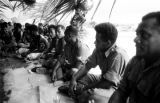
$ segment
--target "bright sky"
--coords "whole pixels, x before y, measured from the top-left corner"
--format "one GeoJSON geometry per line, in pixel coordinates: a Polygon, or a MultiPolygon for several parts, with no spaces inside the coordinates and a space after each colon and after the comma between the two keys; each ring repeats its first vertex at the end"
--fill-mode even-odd
{"type": "MultiPolygon", "coordinates": [[[[160,1],[158,0],[115,0],[117,1],[113,10],[112,15],[110,21],[113,22],[126,24],[127,23],[131,23],[136,24],[134,23],[139,23],[139,20],[140,22],[142,16],[149,12],[154,11],[160,11],[160,1]]],[[[97,12],[97,14],[95,16],[95,20],[100,21],[108,21],[108,18],[111,7],[114,0],[102,0],[101,6],[97,12]]],[[[97,0],[95,1],[100,1],[98,0],[97,0]]]]}

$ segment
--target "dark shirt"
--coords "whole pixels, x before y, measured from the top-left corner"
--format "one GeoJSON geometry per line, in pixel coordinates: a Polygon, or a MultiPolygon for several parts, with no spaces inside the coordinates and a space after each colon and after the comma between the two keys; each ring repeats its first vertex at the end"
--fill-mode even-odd
{"type": "Polygon", "coordinates": [[[48,43],[46,39],[40,35],[35,35],[35,36],[31,38],[31,41],[29,49],[30,49],[30,52],[35,51],[35,50],[39,52],[42,52],[48,49],[48,43]]]}
{"type": "Polygon", "coordinates": [[[56,39],[58,38],[55,37],[53,38],[49,38],[49,47],[47,51],[47,52],[51,52],[54,47],[55,49],[56,45],[56,39]]]}
{"type": "Polygon", "coordinates": [[[109,102],[112,103],[126,103],[127,98],[129,97],[129,103],[160,103],[160,59],[152,65],[149,67],[145,68],[145,62],[143,59],[139,59],[136,57],[134,57],[129,63],[127,67],[125,72],[124,77],[121,82],[118,89],[114,94],[111,100],[109,101],[113,101],[112,100],[115,102],[109,102]],[[115,97],[116,95],[116,98],[115,97]],[[115,100],[116,99],[116,102],[115,100]]]}
{"type": "Polygon", "coordinates": [[[64,47],[66,43],[65,42],[64,38],[60,38],[59,40],[57,37],[55,45],[55,55],[57,56],[63,54],[64,50],[64,47]]]}
{"type": "Polygon", "coordinates": [[[22,43],[26,44],[31,42],[31,38],[28,31],[26,30],[24,30],[21,40],[22,43]]]}
{"type": "Polygon", "coordinates": [[[92,54],[88,59],[86,65],[85,65],[87,69],[95,68],[98,64],[102,72],[102,78],[103,78],[113,83],[114,83],[115,87],[120,82],[122,75],[123,77],[124,70],[126,66],[128,61],[128,57],[125,51],[122,49],[116,46],[113,46],[104,53],[102,53],[100,52],[95,49],[92,54]]]}
{"type": "Polygon", "coordinates": [[[15,30],[14,32],[13,30],[13,34],[17,43],[21,40],[21,31],[19,32],[15,30]]]}

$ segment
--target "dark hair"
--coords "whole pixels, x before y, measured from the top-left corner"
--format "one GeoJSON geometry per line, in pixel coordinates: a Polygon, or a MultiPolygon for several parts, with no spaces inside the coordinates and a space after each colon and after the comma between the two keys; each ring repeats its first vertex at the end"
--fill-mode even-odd
{"type": "Polygon", "coordinates": [[[142,17],[142,21],[152,18],[156,18],[158,25],[160,25],[160,12],[153,12],[149,13],[145,15],[142,17]]]}
{"type": "Polygon", "coordinates": [[[50,31],[52,28],[56,30],[56,26],[54,25],[49,25],[48,30],[50,31]]]}
{"type": "Polygon", "coordinates": [[[15,28],[22,28],[22,25],[19,23],[15,23],[15,28]]]}
{"type": "Polygon", "coordinates": [[[42,23],[38,23],[38,26],[43,26],[43,24],[42,23]]]}
{"type": "Polygon", "coordinates": [[[2,30],[3,29],[8,27],[8,26],[7,22],[3,22],[1,25],[2,30]]]}
{"type": "Polygon", "coordinates": [[[25,27],[30,26],[32,24],[26,23],[25,22],[25,27]]]}
{"type": "Polygon", "coordinates": [[[65,30],[65,26],[61,25],[57,25],[57,28],[63,28],[61,29],[65,30]]]}
{"type": "Polygon", "coordinates": [[[25,30],[30,30],[30,28],[31,24],[27,23],[25,23],[25,30]]]}
{"type": "Polygon", "coordinates": [[[76,37],[78,34],[78,29],[74,28],[70,25],[71,26],[67,26],[64,34],[67,35],[65,34],[70,34],[72,31],[72,35],[73,33],[76,37]]]}
{"type": "Polygon", "coordinates": [[[8,26],[12,26],[11,22],[8,22],[8,26]]]}
{"type": "Polygon", "coordinates": [[[31,31],[38,31],[38,27],[35,25],[33,24],[29,27],[31,31]]]}
{"type": "Polygon", "coordinates": [[[116,41],[118,34],[118,32],[116,28],[113,24],[106,22],[108,23],[101,23],[95,26],[95,28],[96,32],[101,33],[101,40],[104,41],[111,40],[112,44],[113,43],[116,41]]]}

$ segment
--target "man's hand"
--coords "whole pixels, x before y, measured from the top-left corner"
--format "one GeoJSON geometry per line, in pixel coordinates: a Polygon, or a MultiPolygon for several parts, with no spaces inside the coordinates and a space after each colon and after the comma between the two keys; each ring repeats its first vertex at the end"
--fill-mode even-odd
{"type": "Polygon", "coordinates": [[[74,95],[74,91],[76,90],[77,84],[76,80],[71,80],[69,88],[69,93],[72,95],[74,95]]]}

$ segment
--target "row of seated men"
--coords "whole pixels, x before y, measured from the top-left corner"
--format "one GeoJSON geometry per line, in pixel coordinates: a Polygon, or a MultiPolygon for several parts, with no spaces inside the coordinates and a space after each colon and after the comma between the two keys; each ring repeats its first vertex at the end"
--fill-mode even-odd
{"type": "MultiPolygon", "coordinates": [[[[96,32],[95,48],[91,55],[87,55],[89,48],[78,39],[79,29],[69,26],[64,29],[64,27],[60,25],[60,33],[58,28],[51,30],[52,33],[55,32],[56,36],[63,34],[64,43],[64,47],[61,52],[56,53],[56,48],[54,53],[48,57],[47,56],[50,51],[48,53],[48,48],[44,51],[43,56],[46,57],[46,62],[42,66],[46,67],[51,77],[54,82],[59,80],[65,82],[69,81],[67,85],[64,85],[58,88],[59,91],[66,94],[76,100],[77,102],[82,103],[95,102],[99,103],[103,98],[94,95],[94,88],[99,88],[113,91],[114,92],[108,102],[110,103],[160,103],[160,74],[159,70],[160,64],[159,58],[160,54],[160,22],[160,12],[153,12],[148,14],[143,17],[141,22],[137,28],[135,41],[136,45],[136,55],[128,62],[128,57],[125,51],[121,48],[116,45],[117,35],[118,37],[118,32],[115,26],[111,23],[103,23],[97,24],[94,28],[96,32]],[[96,67],[98,64],[102,72],[101,75],[97,75],[89,74],[88,71],[92,68],[96,67]]],[[[38,28],[34,25],[32,25],[32,32],[37,37],[38,28]]],[[[106,100],[100,103],[107,102],[106,100]]],[[[33,71],[37,71],[34,68],[33,71]]],[[[29,47],[29,51],[31,50],[29,47]]]]}
{"type": "MultiPolygon", "coordinates": [[[[13,25],[12,25],[9,23],[7,23],[5,22],[0,24],[0,28],[1,36],[0,34],[1,46],[1,55],[4,51],[4,53],[16,52],[15,51],[22,47],[23,48],[28,48],[29,50],[29,52],[45,52],[43,51],[49,52],[51,48],[55,48],[55,43],[58,38],[60,39],[63,34],[61,35],[55,34],[55,32],[56,26],[52,25],[48,26],[44,28],[41,27],[43,26],[37,26],[33,24],[26,23],[24,29],[20,23],[16,23],[13,25]],[[51,45],[52,44],[54,45],[51,45]]],[[[60,25],[58,25],[57,27],[59,30],[59,28],[64,30],[65,29],[64,26],[60,25]]]]}

